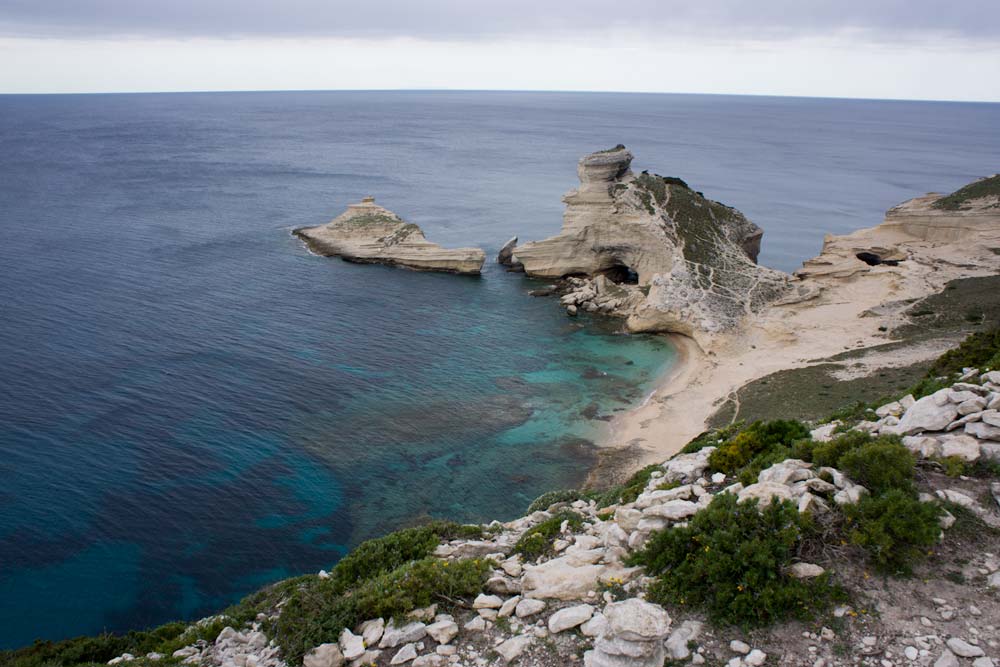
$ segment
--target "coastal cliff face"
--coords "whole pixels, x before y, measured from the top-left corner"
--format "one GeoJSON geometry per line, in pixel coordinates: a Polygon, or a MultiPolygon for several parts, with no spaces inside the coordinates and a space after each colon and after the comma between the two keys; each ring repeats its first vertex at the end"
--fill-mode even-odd
{"type": "Polygon", "coordinates": [[[393,265],[418,270],[447,272],[463,274],[479,274],[485,259],[485,253],[477,248],[446,249],[427,240],[417,224],[408,223],[396,214],[376,204],[371,196],[359,203],[350,205],[346,211],[326,225],[297,229],[293,232],[305,241],[311,250],[324,256],[339,256],[347,261],[393,265]]]}
{"type": "Polygon", "coordinates": [[[785,295],[790,290],[790,276],[755,264],[763,231],[736,209],[706,198],[680,179],[630,171],[633,155],[622,146],[584,156],[577,165],[580,187],[562,197],[567,206],[562,231],[556,237],[520,245],[513,250],[513,258],[531,276],[574,279],[571,292],[562,299],[572,313],[578,308],[627,318],[627,327],[633,331],[668,331],[703,339],[736,327],[742,317],[785,295]]]}
{"type": "Polygon", "coordinates": [[[1000,268],[1000,174],[974,182],[949,195],[931,194],[906,201],[890,209],[881,225],[840,236],[827,235],[820,255],[805,262],[795,275],[802,280],[816,282],[829,289],[846,280],[859,279],[870,281],[877,279],[897,283],[942,275],[942,268],[963,269],[970,275],[1000,268]]]}

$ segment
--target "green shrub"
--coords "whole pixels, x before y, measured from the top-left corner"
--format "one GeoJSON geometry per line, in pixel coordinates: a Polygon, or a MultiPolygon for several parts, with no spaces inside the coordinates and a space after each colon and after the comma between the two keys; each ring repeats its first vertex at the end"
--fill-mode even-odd
{"type": "Polygon", "coordinates": [[[759,421],[755,422],[719,446],[709,457],[709,465],[714,470],[730,474],[734,473],[748,464],[753,458],[779,447],[789,447],[797,440],[809,437],[809,431],[804,424],[793,420],[776,420],[767,422],[759,421]]]}
{"type": "Polygon", "coordinates": [[[917,398],[923,397],[952,384],[950,377],[968,367],[983,369],[988,368],[995,369],[1000,366],[1000,326],[986,331],[974,333],[965,338],[959,346],[944,353],[931,365],[926,374],[910,391],[917,398]]]}
{"type": "Polygon", "coordinates": [[[866,496],[856,505],[846,505],[843,510],[847,518],[847,533],[852,543],[865,549],[874,564],[879,570],[891,574],[910,574],[913,563],[922,557],[926,548],[935,544],[941,531],[938,521],[940,509],[936,504],[920,502],[913,494],[901,489],[892,489],[879,496],[866,496]]]}
{"type": "Polygon", "coordinates": [[[580,529],[583,524],[582,517],[575,512],[563,510],[534,526],[525,532],[514,546],[514,551],[520,554],[527,560],[533,560],[544,554],[551,552],[555,539],[560,533],[561,526],[564,521],[568,522],[569,526],[575,529],[580,529]]]}
{"type": "Polygon", "coordinates": [[[839,468],[853,480],[867,488],[874,495],[879,495],[890,490],[897,489],[908,490],[912,488],[913,473],[916,461],[914,455],[893,436],[882,436],[875,440],[844,453],[839,460],[839,468]]]}
{"type": "Polygon", "coordinates": [[[817,442],[811,447],[810,460],[818,467],[829,467],[838,468],[842,457],[848,452],[873,442],[873,438],[868,432],[851,430],[838,435],[827,442],[817,442]]]}
{"type": "Polygon", "coordinates": [[[649,591],[649,599],[658,602],[704,607],[714,622],[740,625],[746,627],[765,625],[788,617],[809,618],[839,592],[830,586],[827,575],[811,580],[799,580],[788,576],[787,571],[808,528],[808,519],[798,513],[791,502],[774,502],[760,509],[755,500],[739,504],[733,494],[719,494],[711,504],[694,516],[687,527],[674,527],[654,534],[644,549],[630,558],[630,564],[645,566],[649,574],[658,576],[649,591]]]}
{"type": "Polygon", "coordinates": [[[166,653],[165,648],[184,633],[189,624],[177,622],[172,622],[147,631],[132,631],[123,635],[103,634],[90,637],[78,637],[56,642],[48,641],[37,641],[33,644],[13,651],[0,651],[0,665],[7,667],[54,667],[93,663],[103,663],[126,652],[136,655],[143,655],[153,651],[166,653]]]}
{"type": "Polygon", "coordinates": [[[662,464],[651,464],[634,473],[625,483],[614,487],[594,496],[599,508],[614,504],[633,502],[644,491],[654,471],[663,471],[662,464]]]}
{"type": "Polygon", "coordinates": [[[935,208],[946,210],[960,210],[967,207],[966,205],[970,200],[992,196],[1000,195],[1000,176],[996,175],[980,179],[964,186],[958,190],[935,201],[932,205],[935,208]]]}
{"type": "Polygon", "coordinates": [[[543,511],[555,503],[566,502],[570,503],[582,499],[588,499],[589,495],[585,492],[578,490],[569,489],[552,491],[543,494],[537,498],[528,506],[527,511],[528,514],[538,511],[543,511]]]}
{"type": "Polygon", "coordinates": [[[418,527],[404,529],[362,543],[336,564],[330,573],[330,580],[335,590],[342,591],[362,581],[395,569],[408,562],[428,557],[441,541],[459,537],[472,538],[482,538],[482,529],[478,526],[465,526],[451,522],[435,521],[418,527]]]}
{"type": "Polygon", "coordinates": [[[722,428],[714,429],[702,433],[688,443],[681,449],[680,453],[685,454],[694,453],[708,446],[717,446],[732,438],[742,430],[745,426],[745,422],[739,421],[722,428]]]}
{"type": "MultiPolygon", "coordinates": [[[[841,408],[829,415],[822,423],[829,423],[835,421],[839,421],[845,423],[853,423],[877,418],[870,404],[861,401],[857,401],[841,408]]],[[[879,406],[889,401],[883,401],[879,406]]]]}
{"type": "Polygon", "coordinates": [[[445,561],[429,558],[412,562],[363,582],[346,593],[339,592],[332,579],[323,580],[316,578],[296,591],[284,606],[275,628],[275,638],[282,650],[285,660],[291,664],[300,664],[304,654],[319,644],[336,641],[344,628],[352,628],[362,621],[372,618],[402,618],[407,612],[437,602],[449,605],[457,598],[470,597],[480,592],[492,567],[490,561],[474,560],[445,561]]]}

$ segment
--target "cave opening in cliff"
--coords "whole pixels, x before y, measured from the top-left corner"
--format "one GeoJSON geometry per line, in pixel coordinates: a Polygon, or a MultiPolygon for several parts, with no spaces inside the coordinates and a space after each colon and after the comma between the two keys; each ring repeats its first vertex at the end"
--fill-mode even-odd
{"type": "Polygon", "coordinates": [[[635,271],[626,265],[619,263],[602,272],[608,279],[617,284],[622,284],[635,285],[639,283],[639,276],[635,271]]]}

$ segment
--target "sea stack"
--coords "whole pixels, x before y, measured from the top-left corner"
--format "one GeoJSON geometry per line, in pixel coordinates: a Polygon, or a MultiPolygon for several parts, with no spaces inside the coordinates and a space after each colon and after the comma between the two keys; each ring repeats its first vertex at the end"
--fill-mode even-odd
{"type": "Polygon", "coordinates": [[[747,313],[754,312],[791,291],[791,276],[755,264],[763,231],[734,208],[708,199],[678,178],[631,172],[632,153],[621,145],[582,157],[577,168],[580,186],[563,197],[566,207],[561,233],[553,237],[515,247],[511,254],[529,276],[566,279],[570,289],[563,297],[564,305],[626,318],[631,331],[662,331],[680,333],[699,339],[733,329],[747,313]]]}
{"type": "Polygon", "coordinates": [[[305,241],[312,251],[325,256],[338,256],[349,262],[386,264],[415,270],[445,272],[463,274],[480,274],[486,254],[479,248],[465,248],[447,249],[427,240],[418,225],[409,223],[393,212],[375,203],[374,197],[368,196],[359,203],[349,205],[346,211],[325,225],[295,229],[294,233],[305,241]]]}

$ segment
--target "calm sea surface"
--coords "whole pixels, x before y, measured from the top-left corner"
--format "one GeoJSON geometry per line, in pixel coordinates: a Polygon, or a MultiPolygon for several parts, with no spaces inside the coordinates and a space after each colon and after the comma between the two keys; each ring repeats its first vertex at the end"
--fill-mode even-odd
{"type": "Polygon", "coordinates": [[[0,97],[0,647],[206,615],[272,579],[327,567],[356,542],[425,516],[470,520],[512,517],[541,492],[582,482],[606,417],[641,401],[672,362],[672,349],[658,338],[620,335],[613,323],[566,319],[555,300],[527,296],[537,284],[489,265],[481,279],[425,274],[311,256],[289,233],[292,227],[323,223],[366,194],[421,226],[432,240],[448,245],[480,244],[492,255],[507,238],[538,239],[560,229],[561,194],[575,185],[575,161],[587,152],[625,142],[637,156],[634,167],[682,177],[709,196],[739,208],[766,230],[762,262],[788,271],[819,249],[823,234],[876,224],[887,207],[928,190],[949,190],[1000,169],[1000,105],[662,95],[376,92],[372,93],[265,93],[0,97]]]}

